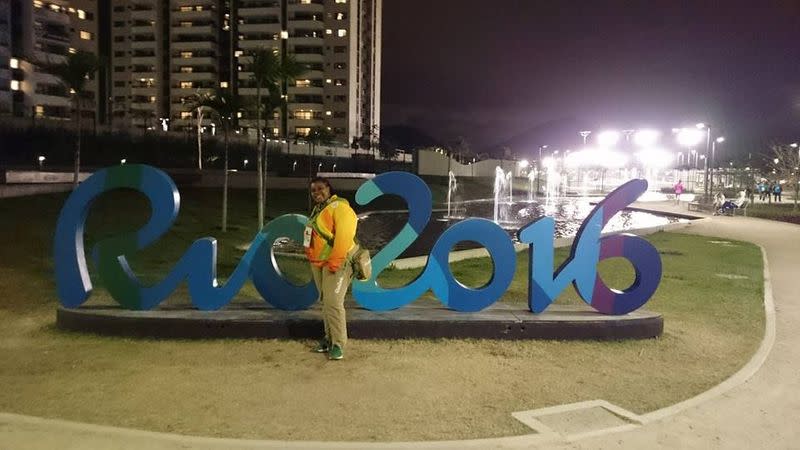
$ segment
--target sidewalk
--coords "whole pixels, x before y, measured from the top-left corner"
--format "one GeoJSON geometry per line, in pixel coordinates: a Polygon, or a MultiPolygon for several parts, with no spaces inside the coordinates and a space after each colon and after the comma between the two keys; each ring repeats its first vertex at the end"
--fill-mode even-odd
{"type": "MultiPolygon", "coordinates": [[[[762,246],[766,252],[776,311],[776,335],[774,345],[763,366],[749,380],[715,397],[710,398],[695,406],[627,431],[605,434],[571,442],[544,440],[536,435],[462,442],[380,443],[339,443],[260,441],[246,441],[192,437],[97,426],[5,414],[0,414],[0,449],[139,449],[188,449],[331,448],[535,448],[585,449],[608,448],[648,449],[653,448],[687,448],[691,449],[736,448],[748,449],[759,448],[781,449],[797,448],[800,442],[800,345],[800,304],[798,300],[796,279],[800,264],[800,226],[785,223],[745,217],[714,217],[692,224],[682,232],[753,242],[762,246]]],[[[686,213],[686,205],[663,202],[634,204],[639,208],[686,213]]]]}

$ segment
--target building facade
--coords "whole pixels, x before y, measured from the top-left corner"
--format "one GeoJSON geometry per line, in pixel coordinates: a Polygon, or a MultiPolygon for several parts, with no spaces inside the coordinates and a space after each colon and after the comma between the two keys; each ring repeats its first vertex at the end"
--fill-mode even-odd
{"type": "MultiPolygon", "coordinates": [[[[196,126],[195,113],[184,103],[186,98],[198,92],[226,89],[239,96],[243,105],[254,105],[256,92],[250,69],[250,51],[263,48],[271,49],[282,57],[291,54],[304,66],[305,72],[298,79],[289,81],[282,92],[287,102],[285,118],[280,107],[268,119],[266,132],[273,137],[291,138],[307,135],[314,127],[324,127],[333,132],[339,142],[350,142],[367,134],[376,139],[379,127],[381,14],[381,0],[111,0],[111,77],[110,96],[113,126],[117,128],[137,127],[182,130],[196,126]]],[[[238,127],[254,136],[256,131],[255,114],[250,107],[237,118],[238,127]]]]}
{"type": "MultiPolygon", "coordinates": [[[[58,78],[48,72],[48,67],[66,63],[68,54],[84,50],[98,55],[97,13],[95,0],[0,0],[0,114],[8,114],[18,117],[27,117],[47,119],[70,119],[74,117],[74,108],[69,91],[58,78]],[[9,90],[5,89],[7,79],[9,90]]],[[[86,118],[87,126],[96,120],[99,100],[97,79],[94,74],[87,82],[81,104],[82,117],[86,118]]]]}

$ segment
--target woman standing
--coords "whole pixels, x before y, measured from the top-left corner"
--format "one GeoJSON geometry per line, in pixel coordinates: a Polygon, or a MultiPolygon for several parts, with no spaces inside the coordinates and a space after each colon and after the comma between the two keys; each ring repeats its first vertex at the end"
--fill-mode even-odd
{"type": "Polygon", "coordinates": [[[346,320],[344,300],[352,275],[352,267],[350,260],[357,247],[355,240],[357,224],[357,216],[346,200],[331,194],[330,182],[326,178],[317,177],[310,182],[310,194],[315,205],[305,229],[304,236],[305,253],[311,265],[312,276],[320,295],[325,335],[314,350],[319,353],[328,353],[328,358],[334,360],[342,359],[347,339],[346,320]]]}

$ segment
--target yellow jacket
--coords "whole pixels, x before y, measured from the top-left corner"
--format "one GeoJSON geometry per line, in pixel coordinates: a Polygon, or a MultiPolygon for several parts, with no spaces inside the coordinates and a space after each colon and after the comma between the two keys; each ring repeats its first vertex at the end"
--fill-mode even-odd
{"type": "Polygon", "coordinates": [[[333,195],[324,204],[316,206],[307,224],[311,232],[310,244],[305,249],[306,255],[311,264],[320,267],[327,266],[331,272],[335,272],[344,264],[347,254],[355,245],[355,237],[357,225],[357,216],[346,200],[333,195]]]}

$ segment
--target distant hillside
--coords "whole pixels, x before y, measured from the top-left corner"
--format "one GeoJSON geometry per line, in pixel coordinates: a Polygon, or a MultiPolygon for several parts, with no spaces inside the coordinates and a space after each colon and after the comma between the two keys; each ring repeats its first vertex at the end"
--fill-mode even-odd
{"type": "Polygon", "coordinates": [[[394,125],[381,128],[381,139],[386,142],[391,143],[394,147],[406,150],[435,146],[441,146],[442,144],[434,138],[417,128],[405,125],[394,125]]]}
{"type": "Polygon", "coordinates": [[[497,143],[489,148],[490,154],[501,156],[505,147],[510,148],[512,153],[518,155],[524,154],[531,155],[535,153],[541,145],[547,145],[552,148],[563,148],[578,147],[582,142],[579,131],[586,128],[586,124],[574,117],[567,117],[542,123],[512,137],[497,143]]]}

